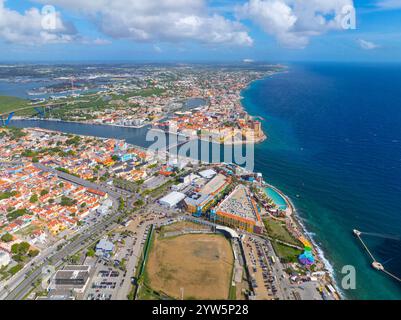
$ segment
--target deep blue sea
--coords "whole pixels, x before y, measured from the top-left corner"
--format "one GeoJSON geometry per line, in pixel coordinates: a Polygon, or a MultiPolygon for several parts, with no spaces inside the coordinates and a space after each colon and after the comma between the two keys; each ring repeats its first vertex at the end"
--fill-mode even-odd
{"type": "MultiPolygon", "coordinates": [[[[313,64],[298,65],[290,65],[287,71],[256,82],[243,92],[243,103],[249,114],[264,117],[263,126],[270,139],[255,147],[255,171],[262,172],[266,180],[286,193],[295,203],[302,221],[334,269],[337,281],[341,289],[342,268],[348,264],[356,268],[356,290],[342,290],[346,297],[352,299],[401,299],[401,284],[371,268],[371,262],[352,232],[354,228],[377,235],[362,235],[377,260],[384,264],[385,268],[401,277],[401,241],[396,238],[401,236],[401,65],[313,64]]],[[[125,139],[130,143],[146,147],[146,128],[138,129],[43,121],[15,121],[14,125],[25,127],[34,126],[74,133],[125,139]]]]}
{"type": "Polygon", "coordinates": [[[401,299],[401,284],[372,269],[371,262],[352,232],[354,228],[379,235],[362,235],[374,255],[390,271],[401,277],[401,241],[393,238],[401,235],[401,65],[306,64],[290,66],[287,72],[253,83],[243,94],[243,102],[250,115],[258,115],[264,118],[263,126],[270,139],[255,148],[255,170],[263,173],[266,180],[281,189],[293,199],[304,224],[322,249],[333,267],[340,286],[342,277],[341,271],[344,265],[353,265],[356,270],[356,290],[343,290],[345,297],[363,299],[401,299]]]}

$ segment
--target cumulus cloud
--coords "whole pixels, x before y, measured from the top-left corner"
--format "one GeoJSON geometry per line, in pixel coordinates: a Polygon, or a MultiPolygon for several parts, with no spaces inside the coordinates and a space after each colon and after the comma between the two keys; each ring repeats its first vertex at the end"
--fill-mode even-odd
{"type": "Polygon", "coordinates": [[[304,48],[308,44],[311,37],[319,35],[332,30],[340,30],[344,28],[344,23],[345,13],[349,13],[345,9],[353,9],[353,0],[254,0],[250,0],[245,4],[236,8],[237,14],[240,18],[249,19],[261,27],[267,33],[275,37],[283,46],[293,48],[304,48]]]}
{"type": "Polygon", "coordinates": [[[376,5],[378,8],[386,10],[401,9],[401,0],[380,0],[382,1],[378,1],[378,2],[376,5]]]}
{"type": "Polygon", "coordinates": [[[177,42],[189,40],[194,40],[202,43],[215,44],[229,44],[245,46],[252,45],[253,41],[241,23],[230,20],[218,14],[209,14],[205,0],[85,0],[35,0],[41,3],[47,3],[82,13],[91,18],[105,35],[118,39],[130,39],[138,41],[160,41],[177,42]]]}
{"type": "Polygon", "coordinates": [[[93,40],[92,43],[96,45],[107,45],[111,44],[111,41],[106,39],[101,38],[97,38],[93,40]]]}
{"type": "Polygon", "coordinates": [[[36,8],[32,8],[26,11],[22,14],[14,10],[8,9],[5,5],[5,0],[0,0],[0,39],[10,43],[26,44],[30,45],[52,43],[63,43],[72,41],[75,37],[76,31],[73,25],[64,23],[59,12],[54,12],[52,28],[47,28],[43,19],[48,16],[44,14],[36,8]]]}
{"type": "Polygon", "coordinates": [[[379,47],[380,46],[372,42],[361,39],[358,39],[357,42],[362,49],[367,50],[371,50],[375,49],[379,47]]]}

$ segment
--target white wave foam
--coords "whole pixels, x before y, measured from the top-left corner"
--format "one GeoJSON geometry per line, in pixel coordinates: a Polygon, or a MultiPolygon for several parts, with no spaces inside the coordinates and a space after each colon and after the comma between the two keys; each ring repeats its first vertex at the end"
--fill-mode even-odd
{"type": "Polygon", "coordinates": [[[345,299],[346,297],[344,293],[338,285],[338,280],[336,279],[336,275],[334,271],[334,268],[327,258],[325,257],[324,252],[318,244],[314,238],[317,236],[316,233],[311,232],[307,231],[306,227],[302,221],[306,221],[307,220],[301,218],[297,212],[297,211],[294,206],[296,218],[303,230],[303,231],[308,237],[311,241],[320,259],[323,263],[325,267],[325,268],[330,275],[334,282],[333,284],[335,288],[340,295],[342,299],[345,299]]]}

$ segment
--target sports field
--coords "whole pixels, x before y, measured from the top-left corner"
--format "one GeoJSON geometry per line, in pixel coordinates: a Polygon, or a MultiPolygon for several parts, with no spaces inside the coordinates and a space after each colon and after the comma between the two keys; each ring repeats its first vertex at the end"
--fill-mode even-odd
{"type": "Polygon", "coordinates": [[[184,299],[228,299],[234,259],[230,242],[221,235],[207,234],[189,234],[175,237],[160,239],[156,236],[146,265],[146,283],[154,290],[160,292],[177,299],[181,299],[182,289],[183,287],[184,299]]]}

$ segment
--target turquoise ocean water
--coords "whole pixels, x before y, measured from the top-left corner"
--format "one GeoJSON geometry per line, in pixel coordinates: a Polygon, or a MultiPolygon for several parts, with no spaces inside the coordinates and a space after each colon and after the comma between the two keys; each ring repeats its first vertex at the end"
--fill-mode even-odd
{"type": "MultiPolygon", "coordinates": [[[[346,297],[352,299],[401,299],[401,284],[372,269],[368,258],[351,231],[355,228],[380,235],[363,237],[378,260],[390,271],[401,277],[401,241],[396,239],[401,235],[401,65],[306,64],[289,66],[288,71],[253,83],[243,93],[243,103],[249,114],[264,117],[263,128],[270,138],[255,147],[255,171],[262,172],[267,181],[280,189],[292,199],[306,228],[324,252],[325,256],[334,269],[337,281],[341,285],[341,271],[344,265],[353,265],[356,270],[356,290],[342,290],[346,297]]],[[[130,143],[146,147],[150,144],[145,142],[146,128],[139,129],[45,121],[13,121],[14,125],[22,127],[38,126],[44,128],[79,134],[125,139],[130,143]]]]}
{"type": "Polygon", "coordinates": [[[356,269],[356,290],[342,290],[346,297],[353,299],[401,299],[401,284],[370,268],[370,260],[352,233],[353,228],[380,235],[363,237],[377,259],[385,264],[386,269],[401,276],[401,241],[396,239],[401,233],[401,65],[389,65],[311,64],[290,66],[288,71],[253,83],[243,94],[243,102],[246,109],[251,115],[263,116],[263,128],[270,138],[255,148],[255,170],[262,172],[266,180],[279,188],[293,200],[304,225],[321,248],[335,271],[337,282],[341,284],[343,266],[352,264],[356,269]]]}

